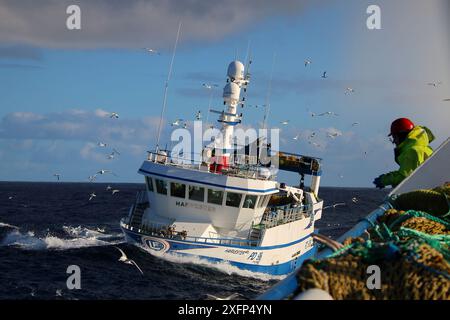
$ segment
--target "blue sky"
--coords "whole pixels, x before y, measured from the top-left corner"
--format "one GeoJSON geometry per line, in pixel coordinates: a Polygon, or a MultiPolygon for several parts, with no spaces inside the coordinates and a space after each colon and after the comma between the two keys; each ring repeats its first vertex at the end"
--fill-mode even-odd
{"type": "MultiPolygon", "coordinates": [[[[112,169],[119,177],[111,176],[100,181],[141,182],[141,178],[136,172],[148,150],[154,146],[165,81],[178,21],[182,20],[183,26],[170,87],[165,123],[181,118],[193,121],[196,110],[206,111],[210,93],[201,86],[205,81],[220,84],[213,97],[213,106],[221,107],[221,88],[225,83],[226,67],[236,56],[243,61],[249,42],[252,56],[252,78],[247,97],[248,104],[264,104],[274,52],[275,56],[269,125],[280,128],[280,121],[290,119],[289,125],[281,128],[281,145],[283,150],[323,157],[323,184],[337,186],[370,186],[373,178],[384,172],[395,169],[392,147],[386,137],[391,120],[401,116],[409,117],[418,124],[428,126],[438,138],[432,145],[436,147],[449,136],[450,103],[442,100],[450,97],[449,6],[443,1],[378,1],[382,11],[382,30],[367,30],[365,8],[374,1],[322,2],[304,1],[259,2],[230,0],[222,8],[195,1],[179,5],[170,0],[159,2],[165,5],[153,6],[154,1],[131,1],[127,6],[111,2],[95,7],[84,1],[76,1],[82,9],[82,31],[65,30],[65,2],[43,1],[43,7],[38,7],[31,1],[0,1],[0,78],[0,180],[51,181],[55,172],[61,173],[63,181],[86,181],[88,176],[101,169],[112,169]],[[339,113],[338,117],[311,118],[307,110],[319,113],[329,111],[339,113]],[[112,145],[122,152],[113,161],[105,158],[112,145]],[[309,144],[306,138],[312,131],[318,132],[316,140],[320,147],[309,144]],[[151,47],[160,51],[161,55],[148,55],[142,47],[151,47]],[[104,111],[119,113],[120,119],[103,118],[104,111]],[[340,132],[341,136],[330,140],[326,132],[340,132]],[[100,140],[109,146],[103,150],[95,145],[100,140]],[[432,88],[427,82],[442,81],[441,85],[432,88]],[[355,94],[345,95],[347,86],[355,89],[355,94]],[[303,62],[311,58],[312,64],[305,68],[303,62]],[[323,80],[320,75],[326,70],[329,78],[323,80]],[[300,142],[291,139],[301,133],[300,142]]],[[[263,116],[262,110],[247,107],[243,110],[245,124],[256,126],[263,116]]],[[[294,183],[298,178],[281,174],[281,178],[294,183]]],[[[165,125],[165,134],[169,133],[170,125],[165,125]]]]}

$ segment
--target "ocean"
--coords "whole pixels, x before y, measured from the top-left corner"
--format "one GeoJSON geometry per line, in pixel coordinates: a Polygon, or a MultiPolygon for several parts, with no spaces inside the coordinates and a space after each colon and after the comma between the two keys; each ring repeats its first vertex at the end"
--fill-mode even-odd
{"type": "MultiPolygon", "coordinates": [[[[197,300],[206,299],[208,294],[223,297],[237,292],[242,299],[252,299],[278,282],[281,278],[241,271],[228,265],[198,265],[188,261],[170,261],[156,258],[139,248],[125,243],[119,227],[119,219],[127,215],[137,191],[144,189],[144,184],[110,184],[111,188],[121,190],[114,194],[107,190],[108,183],[62,183],[0,182],[0,299],[64,299],[68,300],[105,299],[184,299],[197,300]],[[81,271],[81,290],[67,290],[66,281],[70,275],[66,272],[69,265],[78,265],[81,271]],[[142,268],[144,276],[133,266],[117,261],[121,254],[115,247],[119,247],[142,268]],[[89,202],[91,192],[95,192],[96,196],[89,202]]],[[[322,218],[315,224],[322,234],[335,238],[342,234],[379,205],[387,195],[387,191],[367,188],[340,188],[322,187],[319,193],[326,206],[343,201],[346,205],[324,210],[322,218]]]]}

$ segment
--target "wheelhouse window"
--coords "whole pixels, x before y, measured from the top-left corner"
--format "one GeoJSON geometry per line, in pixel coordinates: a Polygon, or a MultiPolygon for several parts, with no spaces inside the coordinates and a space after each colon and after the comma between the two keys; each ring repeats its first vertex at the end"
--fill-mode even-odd
{"type": "Polygon", "coordinates": [[[152,178],[146,176],[145,179],[147,187],[147,189],[151,192],[153,192],[154,191],[152,178]]]}
{"type": "Polygon", "coordinates": [[[259,201],[257,205],[257,208],[259,208],[263,207],[267,205],[267,203],[271,197],[271,195],[264,195],[266,196],[261,196],[259,199],[259,201]]]}
{"type": "Polygon", "coordinates": [[[186,189],[186,185],[184,184],[171,182],[171,196],[175,197],[184,198],[185,198],[186,189]]]}
{"type": "Polygon", "coordinates": [[[208,203],[220,205],[222,205],[223,197],[223,191],[208,189],[208,195],[207,199],[208,203]]]}
{"type": "Polygon", "coordinates": [[[242,194],[239,193],[227,192],[226,197],[226,205],[232,207],[239,207],[241,202],[242,194]]]}
{"type": "Polygon", "coordinates": [[[204,200],[204,193],[205,195],[204,189],[203,187],[193,186],[189,186],[189,199],[191,200],[203,202],[204,200]]]}
{"type": "Polygon", "coordinates": [[[167,190],[168,186],[167,185],[167,181],[162,180],[158,179],[155,179],[157,193],[167,195],[167,190]]]}
{"type": "Polygon", "coordinates": [[[246,195],[243,206],[243,208],[254,209],[256,205],[258,198],[256,195],[246,195]]]}

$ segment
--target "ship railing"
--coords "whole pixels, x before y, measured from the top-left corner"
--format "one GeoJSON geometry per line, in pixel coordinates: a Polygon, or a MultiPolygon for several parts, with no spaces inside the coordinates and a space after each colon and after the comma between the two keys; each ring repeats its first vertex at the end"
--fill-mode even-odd
{"type": "Polygon", "coordinates": [[[310,205],[299,205],[296,207],[289,205],[284,206],[277,206],[268,208],[261,219],[261,223],[266,229],[275,227],[284,224],[310,217],[311,213],[310,211],[311,207],[310,205]]]}
{"type": "Polygon", "coordinates": [[[230,155],[229,164],[225,167],[220,166],[220,164],[216,164],[213,162],[208,162],[196,160],[194,159],[202,159],[202,155],[198,154],[192,153],[193,157],[188,158],[169,155],[164,152],[148,151],[147,161],[181,168],[225,175],[262,180],[272,180],[276,178],[276,175],[272,174],[269,176],[261,174],[260,170],[262,166],[257,164],[257,156],[237,155],[230,155]]]}
{"type": "Polygon", "coordinates": [[[189,236],[186,232],[180,231],[176,231],[168,232],[170,225],[162,223],[147,223],[143,224],[138,227],[134,227],[126,223],[125,219],[121,219],[121,224],[124,228],[141,233],[148,235],[161,237],[169,239],[190,241],[193,242],[209,244],[229,245],[238,246],[257,246],[260,240],[252,240],[237,238],[213,238],[193,236],[189,236]]]}

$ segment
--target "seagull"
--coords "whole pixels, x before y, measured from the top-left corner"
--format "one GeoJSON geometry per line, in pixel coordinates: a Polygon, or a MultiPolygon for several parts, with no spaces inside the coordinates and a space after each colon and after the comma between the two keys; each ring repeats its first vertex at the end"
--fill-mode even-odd
{"type": "Polygon", "coordinates": [[[450,98],[446,98],[448,99],[443,99],[444,102],[450,102],[450,98]]]}
{"type": "Polygon", "coordinates": [[[324,70],[322,77],[323,78],[327,78],[327,74],[326,76],[327,72],[325,71],[324,70]]]}
{"type": "Polygon", "coordinates": [[[323,116],[330,115],[339,116],[337,113],[329,111],[325,112],[322,113],[317,115],[318,116],[323,116]]]}
{"type": "Polygon", "coordinates": [[[95,191],[94,193],[93,191],[90,195],[89,201],[90,201],[94,198],[96,197],[95,191]]]}
{"type": "Polygon", "coordinates": [[[105,228],[101,228],[97,227],[96,230],[101,233],[104,233],[105,232],[105,228]]]}
{"type": "Polygon", "coordinates": [[[345,93],[346,94],[350,94],[354,93],[354,89],[350,87],[347,87],[345,93]]]}
{"type": "Polygon", "coordinates": [[[102,175],[108,173],[112,174],[116,176],[116,174],[110,170],[106,170],[102,169],[98,171],[97,174],[101,174],[102,175]]]}
{"type": "Polygon", "coordinates": [[[112,112],[110,116],[110,118],[117,118],[115,119],[119,118],[119,117],[118,113],[114,112],[112,112]]]}
{"type": "Polygon", "coordinates": [[[134,265],[140,272],[143,276],[143,271],[141,269],[136,263],[134,260],[130,259],[126,256],[125,252],[119,248],[115,246],[114,246],[116,249],[120,251],[122,255],[121,256],[118,261],[125,262],[123,263],[134,265]]]}
{"type": "Polygon", "coordinates": [[[345,175],[341,174],[340,173],[339,178],[343,179],[341,178],[344,178],[344,176],[345,175]]]}
{"type": "Polygon", "coordinates": [[[62,289],[57,289],[55,293],[56,296],[62,296],[62,289]]]}
{"type": "Polygon", "coordinates": [[[106,189],[108,191],[112,190],[112,188],[109,184],[106,189]]]}
{"type": "Polygon", "coordinates": [[[334,139],[342,134],[339,134],[341,133],[335,132],[333,133],[327,133],[327,137],[331,137],[330,138],[334,139]]]}
{"type": "Polygon", "coordinates": [[[310,117],[315,117],[316,115],[316,113],[308,111],[310,112],[308,113],[312,116],[310,117]]]}
{"type": "Polygon", "coordinates": [[[352,200],[353,203],[357,203],[359,200],[355,197],[353,197],[352,200]]]}
{"type": "Polygon", "coordinates": [[[89,176],[88,180],[89,178],[89,182],[91,182],[95,180],[97,175],[98,174],[93,174],[95,175],[89,176]]]}
{"type": "Polygon", "coordinates": [[[105,147],[108,145],[106,143],[98,142],[98,144],[96,144],[100,147],[105,147]]]}
{"type": "Polygon", "coordinates": [[[111,159],[110,160],[114,158],[114,153],[110,153],[112,154],[107,155],[107,159],[111,159]]]}
{"type": "Polygon", "coordinates": [[[311,139],[316,135],[315,131],[314,133],[313,131],[308,138],[311,139]]]}
{"type": "Polygon", "coordinates": [[[175,119],[177,120],[173,122],[172,121],[171,126],[178,126],[182,123],[180,122],[183,122],[183,119],[175,119]]]}
{"type": "Polygon", "coordinates": [[[113,190],[112,191],[112,195],[114,195],[114,194],[119,192],[121,190],[115,189],[113,190]]]}
{"type": "Polygon", "coordinates": [[[436,87],[442,84],[442,83],[440,80],[439,82],[435,82],[427,83],[427,85],[431,86],[436,87]]]}
{"type": "Polygon", "coordinates": [[[155,54],[160,55],[160,54],[157,50],[150,48],[144,48],[144,50],[151,54],[155,54]]]}
{"type": "Polygon", "coordinates": [[[356,122],[352,123],[352,125],[353,127],[358,125],[361,123],[357,122],[356,122]]]}
{"type": "Polygon", "coordinates": [[[305,59],[304,64],[306,68],[310,63],[311,65],[312,61],[308,59],[305,59]]]}
{"type": "Polygon", "coordinates": [[[112,150],[112,154],[116,154],[120,155],[120,151],[119,153],[114,147],[112,150]]]}
{"type": "Polygon", "coordinates": [[[331,208],[336,208],[338,206],[344,206],[347,204],[343,202],[339,202],[341,203],[336,203],[332,205],[324,207],[322,210],[325,210],[331,208]]]}
{"type": "Polygon", "coordinates": [[[289,122],[289,120],[287,120],[279,122],[283,125],[287,125],[289,122]]]}
{"type": "Polygon", "coordinates": [[[202,86],[205,87],[205,88],[210,90],[211,89],[214,87],[218,87],[218,84],[211,84],[203,83],[202,86]]]}
{"type": "Polygon", "coordinates": [[[52,175],[58,178],[57,179],[59,182],[60,178],[60,174],[59,173],[55,173],[55,174],[52,175]]]}
{"type": "Polygon", "coordinates": [[[224,298],[221,298],[211,294],[206,294],[208,298],[215,300],[235,300],[239,295],[239,293],[234,293],[224,298]]]}
{"type": "Polygon", "coordinates": [[[298,140],[300,136],[300,134],[298,134],[292,139],[294,140],[298,140]]]}
{"type": "Polygon", "coordinates": [[[8,200],[12,200],[13,198],[13,196],[9,196],[8,199],[8,200]]]}
{"type": "Polygon", "coordinates": [[[311,144],[318,148],[322,146],[321,145],[315,142],[313,142],[309,141],[309,144],[311,144]]]}
{"type": "Polygon", "coordinates": [[[201,120],[202,118],[201,110],[200,112],[199,110],[196,114],[196,118],[195,116],[196,120],[201,120]]]}

